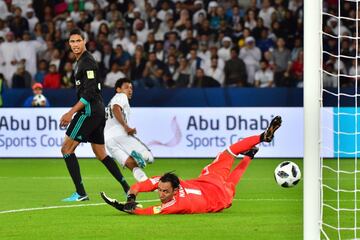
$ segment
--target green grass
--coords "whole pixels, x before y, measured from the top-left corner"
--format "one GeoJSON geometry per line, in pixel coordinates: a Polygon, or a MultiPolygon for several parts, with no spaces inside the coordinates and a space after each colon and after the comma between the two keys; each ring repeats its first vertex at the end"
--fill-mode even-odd
{"type": "MultiPolygon", "coordinates": [[[[134,216],[119,212],[103,203],[99,195],[99,191],[104,191],[110,196],[123,200],[119,185],[99,162],[95,160],[80,160],[80,164],[84,183],[91,201],[71,204],[59,201],[73,192],[73,185],[62,159],[45,159],[39,160],[29,159],[19,160],[0,160],[0,184],[1,188],[0,209],[0,239],[118,239],[180,239],[193,240],[204,239],[208,240],[215,239],[267,239],[285,240],[302,239],[302,207],[302,181],[295,188],[287,189],[279,187],[274,181],[273,172],[276,166],[282,160],[264,159],[257,159],[253,161],[237,187],[237,192],[232,207],[219,213],[187,215],[134,216]],[[7,210],[38,208],[67,205],[78,206],[85,205],[81,207],[45,209],[7,213],[1,213],[7,210]],[[96,203],[102,204],[89,206],[96,203]]],[[[148,175],[159,175],[166,171],[176,170],[177,174],[184,179],[193,178],[199,175],[201,169],[211,160],[203,159],[192,160],[188,159],[162,159],[146,168],[148,175]]],[[[158,203],[156,193],[143,193],[137,200],[154,200],[142,203],[145,207],[158,203]]],[[[134,183],[131,173],[127,170],[122,170],[129,182],[134,183]]],[[[297,164],[302,168],[302,162],[294,160],[297,164]]]]}
{"type": "MultiPolygon", "coordinates": [[[[338,212],[327,206],[324,207],[323,222],[334,227],[345,228],[349,228],[338,231],[327,226],[323,227],[326,233],[330,239],[359,239],[360,235],[360,230],[357,230],[355,235],[354,227],[356,226],[360,229],[360,214],[359,210],[353,211],[355,208],[360,209],[360,194],[352,192],[337,192],[328,188],[348,190],[360,189],[360,173],[355,174],[354,170],[356,167],[354,159],[342,159],[338,161],[335,159],[328,159],[324,161],[324,165],[336,170],[347,171],[345,172],[337,173],[327,168],[323,168],[323,183],[329,187],[324,187],[323,195],[324,203],[332,207],[344,209],[338,212]],[[339,178],[342,181],[338,181],[339,178]],[[341,201],[337,201],[338,198],[341,201]],[[355,213],[356,215],[356,221],[355,218],[355,213]]],[[[360,165],[356,168],[359,169],[360,165]]]]}

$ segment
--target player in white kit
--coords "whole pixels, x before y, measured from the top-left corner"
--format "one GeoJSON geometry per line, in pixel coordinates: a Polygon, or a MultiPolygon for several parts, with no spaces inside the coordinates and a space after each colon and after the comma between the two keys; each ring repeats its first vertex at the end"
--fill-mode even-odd
{"type": "Polygon", "coordinates": [[[136,128],[131,128],[128,124],[130,110],[129,99],[131,99],[133,92],[132,82],[126,78],[122,78],[116,81],[115,88],[116,93],[110,101],[106,109],[106,124],[104,132],[105,138],[105,144],[107,149],[111,156],[115,159],[124,167],[131,169],[135,178],[139,182],[147,180],[147,176],[143,170],[147,163],[154,163],[154,158],[149,148],[136,137],[136,128]]]}

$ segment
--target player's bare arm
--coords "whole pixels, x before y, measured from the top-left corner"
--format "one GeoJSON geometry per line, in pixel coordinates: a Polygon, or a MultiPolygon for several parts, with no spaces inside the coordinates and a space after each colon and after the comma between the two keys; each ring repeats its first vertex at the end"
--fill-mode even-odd
{"type": "Polygon", "coordinates": [[[133,128],[129,127],[124,118],[122,114],[122,109],[119,105],[115,104],[113,107],[113,113],[118,122],[123,126],[125,130],[129,135],[133,135],[136,134],[136,128],[133,128]]]}
{"type": "Polygon", "coordinates": [[[80,101],[78,101],[70,110],[61,117],[60,122],[60,126],[64,127],[68,126],[68,125],[71,121],[72,120],[72,116],[77,112],[84,108],[85,104],[80,101]]]}

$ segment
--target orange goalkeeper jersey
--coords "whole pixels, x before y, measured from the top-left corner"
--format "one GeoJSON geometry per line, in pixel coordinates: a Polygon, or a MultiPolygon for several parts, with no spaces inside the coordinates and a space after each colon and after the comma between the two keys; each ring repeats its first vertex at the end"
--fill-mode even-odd
{"type": "MultiPolygon", "coordinates": [[[[155,214],[187,214],[200,213],[217,212],[222,210],[231,206],[234,193],[233,188],[230,184],[217,178],[210,176],[200,176],[199,178],[191,180],[180,180],[179,191],[174,195],[173,199],[160,205],[146,208],[137,208],[134,212],[134,214],[148,215],[155,214]]],[[[130,188],[139,192],[149,192],[157,189],[160,177],[153,177],[143,182],[138,182],[130,188]]]]}

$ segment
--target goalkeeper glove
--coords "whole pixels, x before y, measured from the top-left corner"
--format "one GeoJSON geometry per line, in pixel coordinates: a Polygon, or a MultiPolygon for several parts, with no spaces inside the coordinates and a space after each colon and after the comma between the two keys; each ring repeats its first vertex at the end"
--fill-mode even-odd
{"type": "Polygon", "coordinates": [[[128,213],[132,213],[134,209],[135,210],[137,203],[135,202],[131,202],[124,204],[120,203],[115,199],[110,198],[103,192],[100,193],[100,194],[102,198],[106,203],[119,210],[128,213]]]}
{"type": "Polygon", "coordinates": [[[127,197],[127,202],[135,202],[136,200],[136,195],[134,194],[129,194],[127,197]]]}

